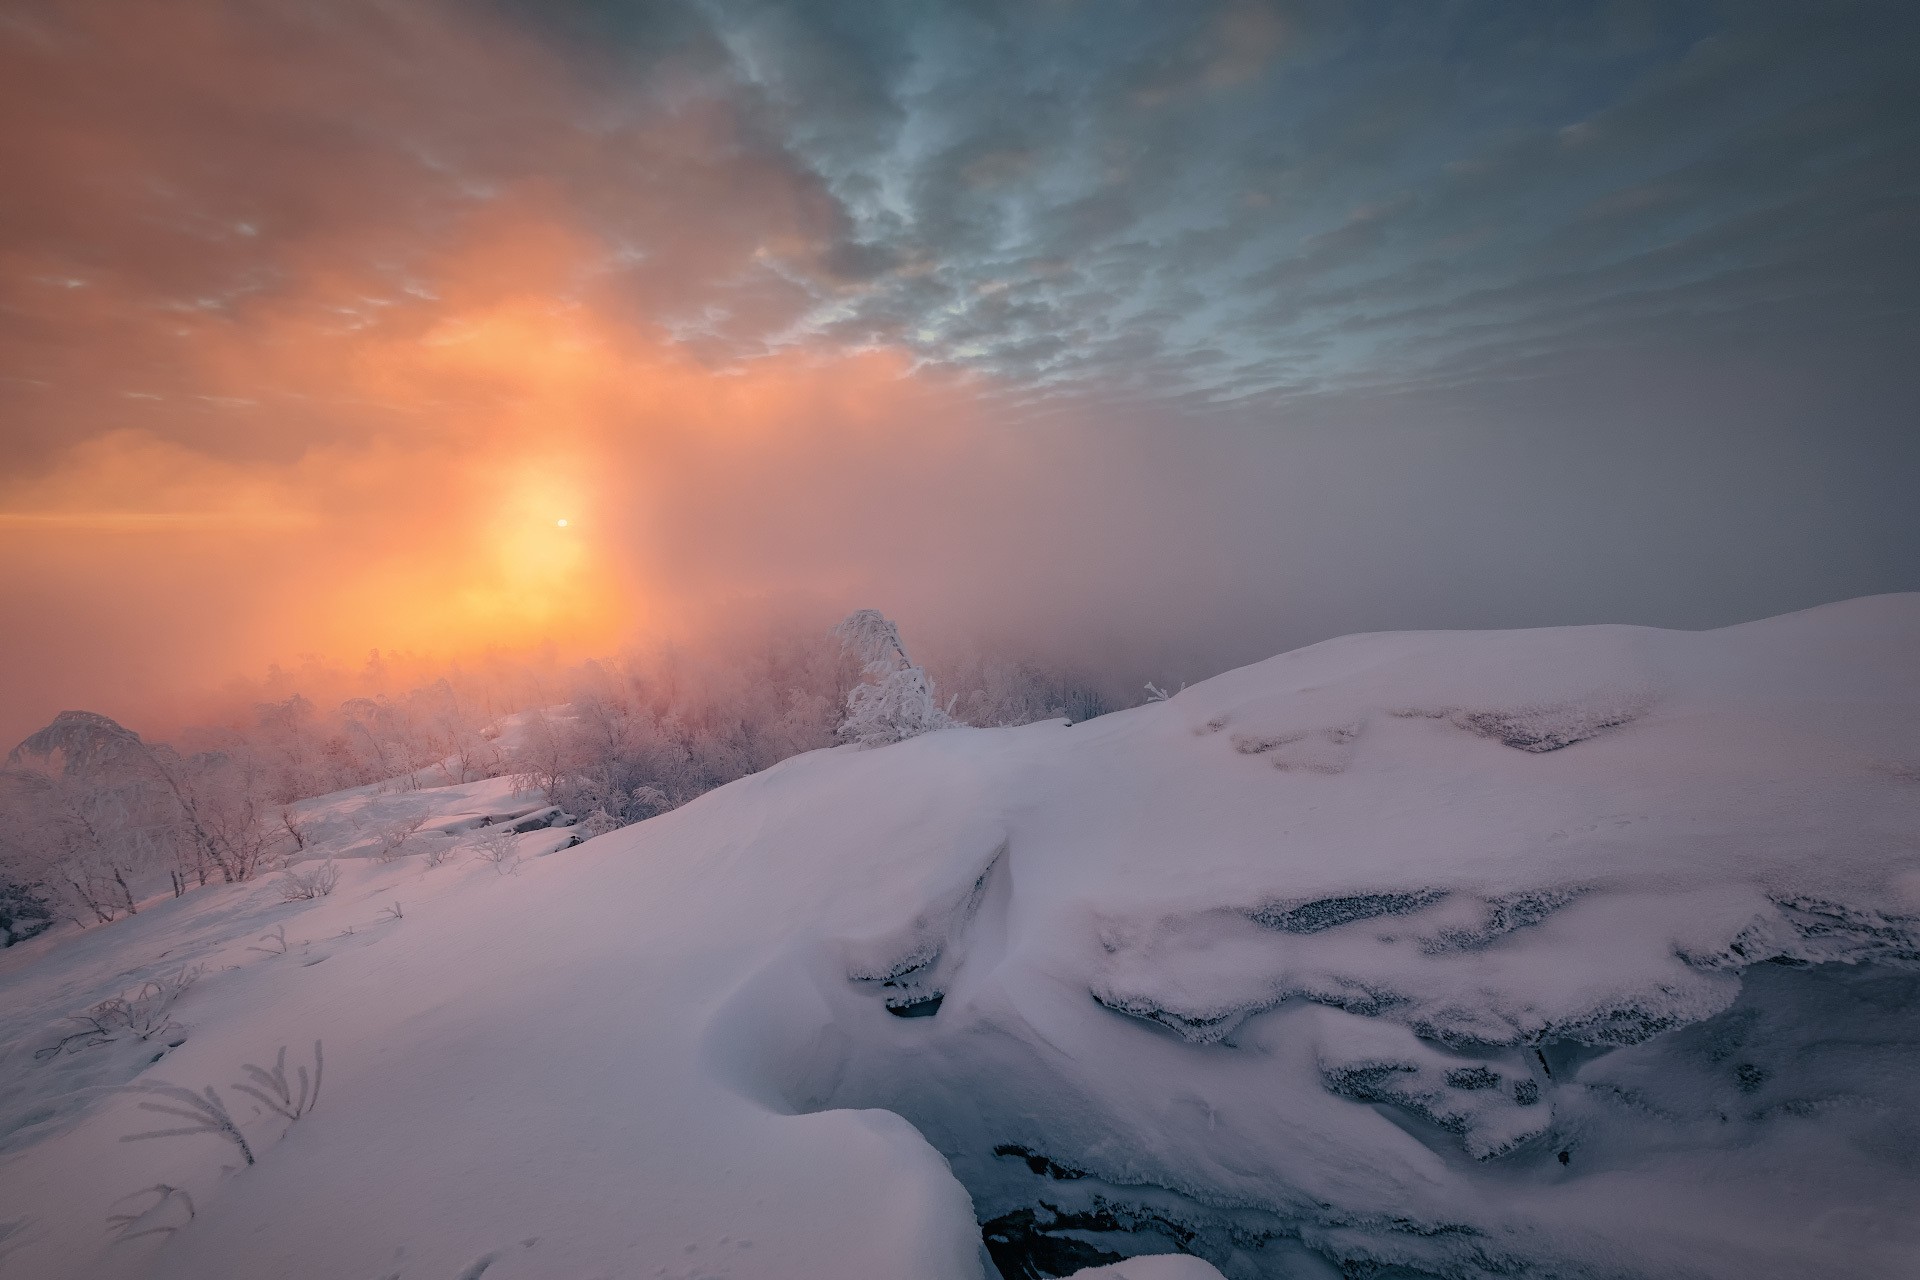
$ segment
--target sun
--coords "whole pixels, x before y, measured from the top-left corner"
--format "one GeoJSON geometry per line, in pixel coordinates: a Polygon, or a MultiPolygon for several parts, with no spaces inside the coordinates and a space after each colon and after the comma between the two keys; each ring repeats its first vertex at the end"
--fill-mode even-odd
{"type": "Polygon", "coordinates": [[[560,518],[556,520],[556,527],[565,528],[569,526],[569,520],[565,518],[560,518]]]}

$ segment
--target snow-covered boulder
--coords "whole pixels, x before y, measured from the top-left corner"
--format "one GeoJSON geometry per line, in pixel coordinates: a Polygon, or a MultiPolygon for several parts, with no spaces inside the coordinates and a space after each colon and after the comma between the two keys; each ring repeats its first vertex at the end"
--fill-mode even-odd
{"type": "MultiPolygon", "coordinates": [[[[1184,1252],[1231,1277],[1908,1277],[1920,1252],[1920,596],[1893,595],[1701,634],[1622,627],[1351,636],[1224,675],[1165,701],[1080,724],[934,733],[885,749],[816,751],[658,818],[419,898],[376,939],[325,944],[327,964],[267,956],[206,977],[179,1006],[193,1033],[150,1072],[190,1087],[223,1083],[282,1044],[326,1043],[326,1097],[298,1122],[238,1115],[259,1162],[224,1176],[215,1137],[121,1144],[146,1123],[132,1094],[104,1094],[0,1167],[0,1274],[107,1277],[695,1277],[976,1279],[988,1275],[1204,1276],[1200,1263],[1129,1259],[1184,1252]],[[101,1246],[110,1200],[160,1185],[192,1194],[157,1231],[101,1246]]],[[[0,972],[0,997],[73,986],[76,964],[56,949],[0,972]]],[[[120,957],[173,941],[163,912],[106,930],[120,957]]],[[[5,1089],[32,1071],[9,1050],[5,1089]]]]}

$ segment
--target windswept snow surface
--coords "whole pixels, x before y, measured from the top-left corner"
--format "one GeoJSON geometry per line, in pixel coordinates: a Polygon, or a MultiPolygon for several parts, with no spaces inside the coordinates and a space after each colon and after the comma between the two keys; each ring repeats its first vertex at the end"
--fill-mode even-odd
{"type": "MultiPolygon", "coordinates": [[[[546,828],[510,874],[482,861],[353,863],[332,898],[282,905],[270,884],[192,894],[105,929],[37,940],[0,958],[7,1037],[0,1067],[0,1272],[4,1276],[461,1280],[639,1277],[892,1280],[1073,1273],[1150,1280],[1225,1277],[1914,1277],[1920,1268],[1920,596],[1893,595],[1702,634],[1620,627],[1354,636],[1278,657],[1148,706],[1083,723],[940,732],[892,747],[815,752],[721,789],[673,813],[569,849],[546,828]],[[151,1063],[125,1042],[34,1060],[65,1015],[173,964],[208,966],[175,1011],[185,1033],[151,1063]],[[123,1143],[166,1122],[118,1084],[220,1087],[259,1162],[205,1133],[123,1143]],[[242,1065],[300,1061],[325,1043],[325,1094],[295,1123],[244,1106],[242,1065]],[[279,924],[287,954],[246,949],[279,924]]],[[[447,819],[508,799],[413,793],[447,819]]]]}

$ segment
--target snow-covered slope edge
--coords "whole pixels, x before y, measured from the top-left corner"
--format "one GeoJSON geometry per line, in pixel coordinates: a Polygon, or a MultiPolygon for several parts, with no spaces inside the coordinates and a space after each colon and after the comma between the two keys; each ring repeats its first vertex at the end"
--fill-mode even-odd
{"type": "Polygon", "coordinates": [[[260,955],[182,1002],[194,1033],[151,1071],[178,1085],[222,1084],[281,1045],[326,1041],[326,1099],[297,1123],[242,1116],[259,1163],[225,1177],[217,1138],[118,1141],[153,1124],[126,1094],[0,1164],[1,1273],[38,1276],[537,1277],[979,1277],[981,1220],[997,1257],[1052,1275],[1137,1252],[1191,1251],[1231,1276],[1907,1276],[1920,1245],[1920,1083],[1920,597],[1896,595],[1700,634],[1613,627],[1348,637],[1227,674],[1163,703],[1077,725],[939,733],[894,747],[805,755],[646,823],[498,874],[476,874],[320,964],[260,955]],[[109,1201],[164,1183],[194,1196],[155,1232],[103,1246],[109,1201]]]}

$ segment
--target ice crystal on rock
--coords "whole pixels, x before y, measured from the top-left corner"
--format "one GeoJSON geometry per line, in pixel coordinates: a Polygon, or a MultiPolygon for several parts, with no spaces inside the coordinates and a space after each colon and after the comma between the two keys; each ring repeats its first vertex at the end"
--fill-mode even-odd
{"type": "Polygon", "coordinates": [[[1543,923],[1554,911],[1576,900],[1584,890],[1579,887],[1553,887],[1495,896],[1484,900],[1485,918],[1475,926],[1442,928],[1434,937],[1421,940],[1422,949],[1431,954],[1484,948],[1514,931],[1543,923]]]}
{"type": "Polygon", "coordinates": [[[1621,699],[1601,699],[1498,711],[1462,711],[1454,713],[1455,721],[1471,731],[1518,750],[1536,754],[1560,750],[1626,724],[1642,716],[1651,704],[1651,698],[1640,696],[1621,699]]]}
{"type": "Polygon", "coordinates": [[[1423,888],[1411,891],[1366,893],[1267,905],[1251,913],[1251,918],[1264,927],[1290,933],[1311,934],[1368,919],[1409,914],[1432,905],[1447,896],[1447,890],[1423,888]]]}

